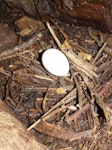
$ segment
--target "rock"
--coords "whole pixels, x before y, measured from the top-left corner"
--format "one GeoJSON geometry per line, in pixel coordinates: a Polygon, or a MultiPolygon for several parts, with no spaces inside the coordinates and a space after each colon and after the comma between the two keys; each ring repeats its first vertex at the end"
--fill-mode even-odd
{"type": "Polygon", "coordinates": [[[28,14],[32,16],[35,16],[36,14],[36,9],[34,4],[34,0],[19,0],[21,1],[15,0],[3,0],[12,8],[16,7],[21,9],[27,13],[28,14]]]}
{"type": "Polygon", "coordinates": [[[14,114],[0,98],[0,150],[49,150],[45,146],[39,143],[31,133],[27,131],[23,124],[16,118],[14,114]]]}
{"type": "Polygon", "coordinates": [[[0,52],[4,50],[12,47],[15,46],[18,40],[18,38],[16,34],[13,30],[9,28],[8,24],[4,24],[0,23],[0,52]]]}
{"type": "Polygon", "coordinates": [[[53,1],[49,0],[36,0],[34,4],[34,0],[24,0],[20,1],[16,0],[5,0],[9,5],[10,3],[10,7],[12,7],[12,5],[16,6],[19,8],[21,8],[30,15],[35,16],[33,17],[41,16],[41,18],[46,19],[48,19],[48,16],[57,19],[62,19],[60,20],[67,22],[65,23],[70,23],[75,25],[88,26],[92,26],[105,32],[109,32],[112,33],[112,0],[96,0],[98,1],[92,0],[57,0],[53,1]]]}
{"type": "Polygon", "coordinates": [[[38,3],[37,8],[38,12],[42,18],[47,18],[47,16],[49,16],[53,18],[57,18],[60,19],[65,22],[71,24],[85,26],[91,26],[95,28],[99,29],[105,32],[109,32],[112,33],[112,0],[96,0],[98,1],[91,0],[87,1],[89,0],[59,0],[55,1],[47,0],[38,0],[38,3]],[[42,10],[44,9],[45,11],[42,10]]]}

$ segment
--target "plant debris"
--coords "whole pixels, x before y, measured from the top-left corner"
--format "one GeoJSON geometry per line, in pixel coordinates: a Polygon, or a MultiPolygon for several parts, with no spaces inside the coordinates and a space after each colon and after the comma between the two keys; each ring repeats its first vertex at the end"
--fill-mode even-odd
{"type": "Polygon", "coordinates": [[[97,148],[102,149],[102,142],[106,143],[105,139],[108,140],[107,145],[108,147],[112,138],[112,66],[112,47],[111,43],[112,39],[112,35],[108,35],[101,33],[89,28],[89,29],[81,27],[72,27],[61,22],[57,22],[50,18],[48,23],[47,21],[44,26],[43,23],[36,21],[26,17],[21,18],[23,19],[16,20],[15,24],[20,32],[18,35],[19,40],[16,46],[3,51],[0,54],[0,92],[1,90],[0,98],[4,100],[7,105],[12,108],[15,113],[18,117],[27,127],[28,133],[29,130],[49,148],[54,150],[69,149],[86,149],[93,150],[97,142],[97,148]],[[41,63],[41,55],[47,48],[59,48],[68,58],[70,65],[70,69],[69,74],[65,77],[56,77],[45,70],[41,63]],[[59,143],[58,139],[66,140],[66,147],[59,143]],[[38,25],[35,27],[31,26],[33,21],[38,25]],[[70,32],[72,36],[67,32],[76,30],[76,34],[70,32]],[[26,29],[32,29],[26,33],[26,29]],[[84,44],[79,44],[79,40],[84,44]],[[22,25],[24,22],[24,29],[22,25]],[[99,36],[102,39],[98,39],[99,36]]]}

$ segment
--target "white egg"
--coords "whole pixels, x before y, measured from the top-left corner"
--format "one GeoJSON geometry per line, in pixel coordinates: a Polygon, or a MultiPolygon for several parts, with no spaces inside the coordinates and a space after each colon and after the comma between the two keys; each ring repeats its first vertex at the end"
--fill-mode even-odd
{"type": "Polygon", "coordinates": [[[67,58],[61,51],[57,49],[52,48],[47,50],[43,53],[42,58],[42,63],[45,69],[52,74],[58,76],[66,76],[68,74],[69,70],[69,62],[67,58]]]}

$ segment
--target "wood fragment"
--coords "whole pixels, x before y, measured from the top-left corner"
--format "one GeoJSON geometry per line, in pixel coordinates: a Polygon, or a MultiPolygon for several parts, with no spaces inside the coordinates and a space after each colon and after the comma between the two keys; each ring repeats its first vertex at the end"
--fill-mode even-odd
{"type": "Polygon", "coordinates": [[[80,115],[85,111],[86,111],[90,108],[92,102],[92,104],[94,103],[94,99],[90,99],[92,100],[90,101],[91,103],[88,102],[83,106],[81,110],[78,110],[67,118],[66,119],[67,123],[69,123],[70,124],[73,120],[77,121],[76,120],[79,116],[80,115]]]}
{"type": "MultiPolygon", "coordinates": [[[[104,98],[102,98],[104,94],[105,96],[105,92],[108,91],[108,88],[111,88],[112,84],[112,79],[110,79],[108,83],[106,83],[100,91],[99,90],[97,96],[96,94],[97,100],[97,102],[99,105],[103,110],[105,114],[107,121],[110,121],[111,124],[112,122],[110,119],[112,119],[108,117],[111,116],[107,113],[107,111],[108,113],[107,108],[102,100],[104,98]]],[[[90,108],[91,104],[95,103],[94,102],[94,98],[89,101],[91,102],[86,103],[82,108],[82,109],[77,111],[70,116],[66,119],[67,123],[71,123],[70,122],[77,119],[80,114],[84,111],[88,110],[90,108]]],[[[111,92],[110,94],[112,94],[111,92]]]]}
{"type": "Polygon", "coordinates": [[[79,107],[79,109],[82,109],[83,102],[82,101],[82,96],[80,88],[80,84],[79,84],[77,79],[75,75],[73,75],[74,80],[77,88],[78,94],[79,107]]]}
{"type": "Polygon", "coordinates": [[[3,67],[0,67],[0,73],[1,73],[9,77],[12,75],[6,71],[3,67]]]}
{"type": "Polygon", "coordinates": [[[42,107],[44,113],[45,113],[46,107],[46,102],[48,95],[48,94],[50,90],[50,88],[48,88],[43,100],[42,107]]]}
{"type": "Polygon", "coordinates": [[[92,64],[96,64],[95,63],[99,56],[102,52],[103,51],[107,44],[107,43],[106,41],[100,49],[93,61],[92,64]]]}
{"type": "Polygon", "coordinates": [[[57,103],[50,109],[42,116],[35,122],[29,127],[27,129],[28,131],[35,127],[39,122],[43,119],[55,109],[63,104],[64,104],[64,103],[66,100],[68,98],[73,94],[76,92],[76,88],[75,88],[65,96],[62,100],[57,103]]]}
{"type": "Polygon", "coordinates": [[[56,42],[61,51],[69,58],[67,59],[71,59],[70,60],[74,65],[82,70],[85,74],[91,78],[94,77],[92,76],[98,77],[96,73],[93,71],[97,68],[95,66],[91,65],[85,61],[81,59],[72,51],[69,52],[69,51],[62,49],[62,46],[60,42],[56,36],[55,32],[54,31],[48,22],[46,24],[48,28],[51,33],[51,34],[56,42]]]}
{"type": "Polygon", "coordinates": [[[67,147],[65,148],[60,148],[57,150],[72,150],[72,147],[67,147]]]}
{"type": "Polygon", "coordinates": [[[91,137],[92,135],[95,131],[94,129],[87,130],[79,132],[76,132],[68,130],[60,126],[48,123],[49,122],[41,121],[39,124],[34,127],[35,129],[36,130],[41,133],[57,138],[65,140],[73,141],[77,139],[79,139],[83,137],[91,137]]]}
{"type": "Polygon", "coordinates": [[[76,48],[77,49],[80,51],[87,52],[87,50],[77,44],[72,43],[66,34],[60,27],[59,25],[55,23],[55,21],[51,18],[49,18],[50,20],[57,28],[67,41],[71,46],[72,47],[76,48]]]}
{"type": "MultiPolygon", "coordinates": [[[[36,74],[30,74],[26,73],[28,74],[23,73],[19,74],[18,72],[18,75],[23,76],[30,77],[34,77],[39,79],[46,80],[53,82],[54,81],[50,78],[45,76],[43,76],[36,74]]],[[[13,74],[16,75],[16,73],[13,74]]]]}
{"type": "Polygon", "coordinates": [[[88,32],[91,38],[96,42],[99,47],[101,47],[102,43],[103,42],[99,40],[97,36],[92,33],[91,27],[89,27],[88,30],[88,32]]]}
{"type": "Polygon", "coordinates": [[[39,33],[35,34],[33,38],[28,41],[23,43],[24,44],[18,45],[10,49],[3,51],[0,55],[0,61],[7,59],[11,57],[10,55],[13,55],[14,57],[14,54],[19,53],[23,51],[23,49],[26,49],[32,45],[30,44],[33,44],[37,41],[41,39],[38,38],[38,34],[39,33]]]}

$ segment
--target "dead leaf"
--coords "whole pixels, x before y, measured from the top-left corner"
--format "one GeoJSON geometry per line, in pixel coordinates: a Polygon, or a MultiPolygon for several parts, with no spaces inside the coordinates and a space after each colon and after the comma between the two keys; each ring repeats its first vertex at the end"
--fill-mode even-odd
{"type": "Polygon", "coordinates": [[[67,41],[66,39],[62,45],[62,49],[64,49],[71,50],[72,48],[68,42],[67,41]]]}
{"type": "Polygon", "coordinates": [[[84,59],[82,60],[86,60],[90,61],[92,59],[92,55],[84,52],[79,52],[78,55],[78,57],[84,59]]]}
{"type": "Polygon", "coordinates": [[[24,36],[29,35],[38,31],[40,31],[44,29],[45,29],[45,27],[43,23],[39,21],[33,19],[25,16],[23,16],[23,17],[15,21],[15,24],[20,31],[19,35],[20,34],[22,36],[24,36]]]}
{"type": "Polygon", "coordinates": [[[58,88],[56,90],[57,95],[58,94],[65,94],[66,92],[66,90],[62,87],[58,88]]]}

